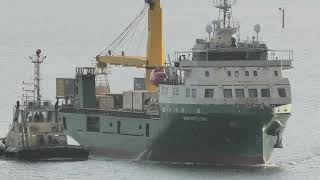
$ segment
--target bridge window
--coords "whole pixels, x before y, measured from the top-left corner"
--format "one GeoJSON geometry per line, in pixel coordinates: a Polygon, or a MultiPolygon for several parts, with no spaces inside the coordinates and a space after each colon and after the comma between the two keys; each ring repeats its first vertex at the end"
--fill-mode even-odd
{"type": "Polygon", "coordinates": [[[249,89],[249,97],[252,98],[257,98],[258,96],[258,94],[257,89],[249,89]]]}
{"type": "Polygon", "coordinates": [[[236,93],[236,97],[239,98],[245,98],[245,96],[244,89],[236,89],[235,91],[236,93]]]}
{"type": "Polygon", "coordinates": [[[270,89],[261,89],[261,97],[270,97],[270,89]]]}
{"type": "Polygon", "coordinates": [[[233,97],[232,93],[232,89],[224,89],[224,98],[232,98],[233,97]]]}
{"type": "Polygon", "coordinates": [[[90,132],[100,132],[100,117],[88,116],[87,119],[87,131],[90,132]]]}
{"type": "Polygon", "coordinates": [[[286,92],[285,88],[279,88],[278,91],[280,97],[286,97],[286,92]]]}
{"type": "Polygon", "coordinates": [[[214,89],[205,89],[205,93],[204,97],[207,98],[213,98],[214,96],[214,89]]]}
{"type": "Polygon", "coordinates": [[[274,75],[277,76],[279,76],[278,71],[274,71],[274,75]]]}
{"type": "Polygon", "coordinates": [[[253,71],[253,75],[255,76],[259,76],[258,75],[257,71],[253,71]]]}

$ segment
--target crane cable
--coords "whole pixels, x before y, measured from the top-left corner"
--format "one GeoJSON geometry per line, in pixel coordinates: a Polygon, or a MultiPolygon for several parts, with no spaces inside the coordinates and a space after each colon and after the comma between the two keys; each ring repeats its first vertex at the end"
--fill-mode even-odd
{"type": "Polygon", "coordinates": [[[128,41],[128,36],[132,35],[131,36],[131,40],[136,32],[138,25],[140,25],[142,21],[146,15],[149,8],[149,5],[146,3],[142,9],[138,14],[133,20],[118,37],[106,48],[99,54],[99,56],[103,56],[109,54],[111,51],[111,55],[113,55],[117,53],[120,47],[121,48],[123,46],[124,42],[128,41]]]}
{"type": "MultiPolygon", "coordinates": [[[[125,51],[130,50],[128,49],[133,46],[130,45],[132,44],[134,39],[136,39],[136,36],[140,37],[139,32],[137,35],[137,33],[139,30],[144,21],[145,17],[146,11],[145,12],[143,15],[132,28],[131,30],[123,40],[123,41],[119,43],[116,49],[117,50],[114,50],[115,53],[119,53],[119,51],[121,48],[125,51]]],[[[140,33],[141,35],[141,32],[140,33]]]]}

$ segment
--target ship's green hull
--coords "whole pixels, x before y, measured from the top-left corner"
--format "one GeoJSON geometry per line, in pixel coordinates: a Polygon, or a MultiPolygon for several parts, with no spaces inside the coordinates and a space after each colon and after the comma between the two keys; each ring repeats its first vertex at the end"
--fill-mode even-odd
{"type": "Polygon", "coordinates": [[[276,143],[281,140],[281,135],[290,114],[275,114],[272,108],[260,107],[235,106],[219,105],[185,105],[163,104],[161,108],[167,111],[161,113],[161,118],[170,122],[167,127],[153,143],[148,159],[159,161],[190,162],[195,162],[221,164],[265,164],[269,159],[276,143]],[[274,122],[280,122],[282,126],[276,129],[270,129],[274,122]],[[275,132],[270,132],[272,135],[267,134],[267,130],[275,132]],[[182,108],[184,112],[179,113],[182,108]]]}
{"type": "Polygon", "coordinates": [[[62,112],[61,115],[67,119],[67,132],[81,145],[89,147],[93,152],[98,151],[109,157],[117,158],[172,162],[193,163],[227,164],[238,165],[247,165],[264,164],[270,159],[273,148],[278,146],[284,129],[290,113],[275,113],[274,108],[224,105],[195,105],[161,104],[161,110],[160,119],[147,119],[143,116],[139,117],[131,117],[126,114],[115,116],[111,113],[98,113],[62,112]],[[88,132],[86,129],[86,118],[89,116],[100,116],[100,132],[88,132]],[[116,124],[122,124],[118,128],[116,124]]]}

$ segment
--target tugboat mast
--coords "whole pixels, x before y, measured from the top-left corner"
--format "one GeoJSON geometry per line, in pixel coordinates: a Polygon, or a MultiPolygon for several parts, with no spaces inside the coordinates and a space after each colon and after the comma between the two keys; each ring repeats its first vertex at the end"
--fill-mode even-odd
{"type": "Polygon", "coordinates": [[[29,58],[34,65],[34,99],[36,103],[40,104],[41,100],[40,87],[40,66],[43,62],[46,57],[41,55],[41,51],[39,48],[36,52],[36,55],[30,56],[29,58]]]}

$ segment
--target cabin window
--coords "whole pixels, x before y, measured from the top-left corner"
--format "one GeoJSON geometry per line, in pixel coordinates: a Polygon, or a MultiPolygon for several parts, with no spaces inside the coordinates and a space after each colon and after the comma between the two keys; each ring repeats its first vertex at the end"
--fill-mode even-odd
{"type": "Polygon", "coordinates": [[[286,92],[285,88],[279,88],[278,91],[280,97],[286,97],[286,92]]]}
{"type": "Polygon", "coordinates": [[[179,96],[179,88],[173,88],[172,94],[174,95],[172,96],[179,96]]]}
{"type": "Polygon", "coordinates": [[[237,89],[235,90],[236,94],[236,98],[245,98],[245,94],[244,89],[237,89]]]}
{"type": "Polygon", "coordinates": [[[245,76],[248,76],[246,77],[250,76],[250,75],[249,71],[245,71],[245,76]]]}
{"type": "Polygon", "coordinates": [[[205,73],[205,77],[209,77],[210,75],[209,71],[206,71],[205,73]]]}
{"type": "Polygon", "coordinates": [[[121,134],[121,122],[119,121],[117,121],[117,134],[121,134]]]}
{"type": "Polygon", "coordinates": [[[186,77],[190,77],[191,71],[185,71],[185,73],[186,77]]]}
{"type": "Polygon", "coordinates": [[[178,96],[179,96],[179,88],[175,88],[175,95],[178,96]]]}
{"type": "Polygon", "coordinates": [[[169,88],[167,86],[165,89],[165,94],[168,94],[169,88]]]}
{"type": "Polygon", "coordinates": [[[100,117],[90,116],[88,116],[87,119],[87,131],[90,132],[100,132],[100,117]]]}
{"type": "Polygon", "coordinates": [[[62,118],[63,122],[63,125],[64,129],[68,130],[67,129],[66,117],[64,117],[62,118]]]}
{"type": "Polygon", "coordinates": [[[205,89],[205,93],[204,97],[207,98],[213,98],[214,96],[214,89],[205,89]]]}
{"type": "Polygon", "coordinates": [[[278,71],[274,71],[274,75],[277,76],[279,76],[278,71]]]}
{"type": "Polygon", "coordinates": [[[53,117],[52,111],[48,111],[47,118],[47,122],[51,122],[52,120],[52,115],[53,117]]]}
{"type": "Polygon", "coordinates": [[[190,89],[188,87],[186,90],[186,97],[190,97],[190,89]]]}
{"type": "Polygon", "coordinates": [[[227,73],[228,77],[231,77],[232,73],[231,75],[231,71],[228,71],[227,73]]]}
{"type": "Polygon", "coordinates": [[[257,98],[258,96],[258,94],[257,89],[249,89],[249,97],[252,98],[257,98]]]}
{"type": "Polygon", "coordinates": [[[232,98],[233,97],[232,93],[232,89],[224,89],[224,98],[232,98]]]}
{"type": "Polygon", "coordinates": [[[258,75],[257,71],[253,71],[253,75],[255,76],[259,76],[258,75]]]}
{"type": "Polygon", "coordinates": [[[192,89],[192,97],[195,98],[196,98],[197,94],[197,89],[192,89]]]}
{"type": "Polygon", "coordinates": [[[77,96],[79,94],[79,90],[78,86],[75,86],[75,92],[77,96]]]}
{"type": "Polygon", "coordinates": [[[150,126],[148,122],[146,125],[146,137],[150,137],[150,126]]]}
{"type": "Polygon", "coordinates": [[[235,77],[239,77],[239,71],[235,71],[235,77]]]}
{"type": "Polygon", "coordinates": [[[208,55],[208,60],[211,61],[220,61],[237,60],[246,60],[247,58],[247,53],[245,52],[209,52],[208,55]]]}
{"type": "Polygon", "coordinates": [[[196,61],[206,61],[206,52],[194,52],[193,55],[193,60],[196,61]]]}
{"type": "Polygon", "coordinates": [[[261,97],[270,97],[270,89],[261,89],[261,97]]]}
{"type": "Polygon", "coordinates": [[[164,87],[161,87],[161,94],[164,94],[164,87]]]}

